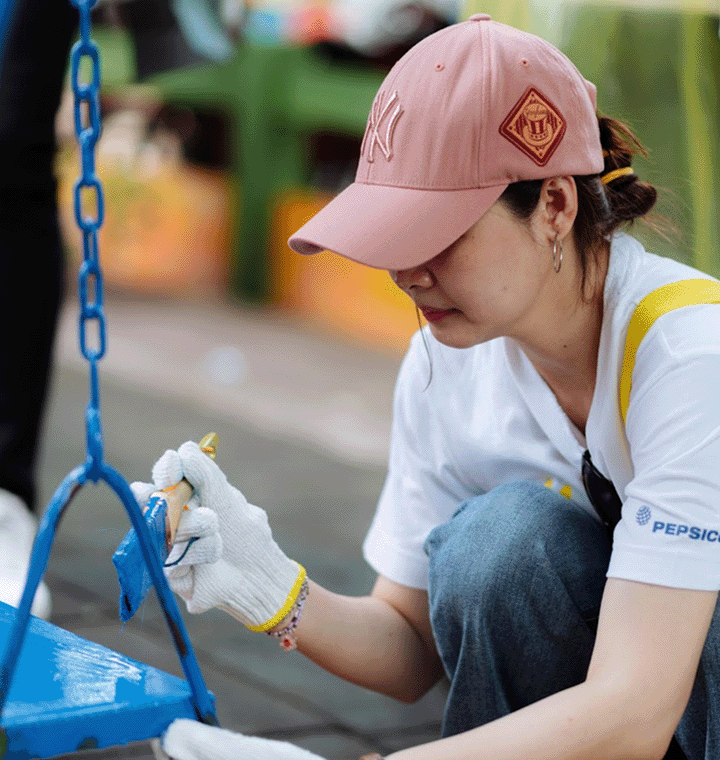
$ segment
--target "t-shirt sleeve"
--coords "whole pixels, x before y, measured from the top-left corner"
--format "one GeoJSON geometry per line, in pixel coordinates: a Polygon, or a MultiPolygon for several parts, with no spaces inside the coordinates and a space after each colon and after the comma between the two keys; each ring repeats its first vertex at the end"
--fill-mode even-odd
{"type": "Polygon", "coordinates": [[[672,587],[705,590],[720,590],[720,391],[720,306],[692,306],[661,317],[647,334],[637,354],[626,428],[635,475],[626,488],[621,521],[616,528],[608,576],[672,587]]]}
{"type": "Polygon", "coordinates": [[[375,571],[397,583],[414,588],[426,589],[428,584],[428,560],[424,550],[425,539],[433,527],[446,520],[457,506],[457,496],[449,491],[448,478],[442,478],[439,448],[443,444],[437,413],[432,402],[433,382],[429,383],[429,363],[421,341],[416,334],[399,373],[395,391],[388,472],[375,514],[363,546],[365,559],[375,571]]]}

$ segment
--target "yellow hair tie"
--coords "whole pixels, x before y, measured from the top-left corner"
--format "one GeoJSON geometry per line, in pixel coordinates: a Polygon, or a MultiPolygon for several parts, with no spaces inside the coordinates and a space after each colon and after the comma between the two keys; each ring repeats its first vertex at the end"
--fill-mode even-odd
{"type": "Polygon", "coordinates": [[[612,182],[616,179],[620,177],[629,175],[634,173],[633,167],[629,166],[627,167],[619,168],[612,171],[604,175],[601,179],[602,183],[606,185],[612,182]]]}

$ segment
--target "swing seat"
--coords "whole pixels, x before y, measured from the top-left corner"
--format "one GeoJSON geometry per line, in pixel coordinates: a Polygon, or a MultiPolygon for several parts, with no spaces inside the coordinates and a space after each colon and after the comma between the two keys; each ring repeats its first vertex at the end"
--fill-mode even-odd
{"type": "MultiPolygon", "coordinates": [[[[31,617],[3,713],[0,737],[0,758],[10,760],[51,757],[84,749],[97,749],[157,738],[178,717],[196,718],[190,685],[186,681],[120,654],[37,618],[31,617]]],[[[16,612],[15,608],[0,602],[0,653],[6,648],[16,612]]]]}

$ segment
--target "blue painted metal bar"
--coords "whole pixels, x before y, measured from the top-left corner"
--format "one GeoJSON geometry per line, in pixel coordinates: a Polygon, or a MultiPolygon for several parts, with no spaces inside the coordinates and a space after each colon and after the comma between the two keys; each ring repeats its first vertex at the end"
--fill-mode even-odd
{"type": "Polygon", "coordinates": [[[193,701],[198,721],[218,726],[217,718],[200,670],[188,635],[175,599],[169,587],[163,571],[160,558],[153,550],[148,526],[126,480],[109,465],[103,464],[103,479],[116,493],[124,505],[132,524],[138,535],[140,547],[154,586],[183,668],[193,692],[193,701]]]}
{"type": "Polygon", "coordinates": [[[0,669],[0,724],[2,714],[9,692],[20,651],[22,647],[30,616],[30,610],[35,593],[45,571],[58,524],[71,499],[87,479],[87,464],[77,468],[67,475],[57,489],[43,517],[33,548],[25,588],[11,629],[0,669]]]}

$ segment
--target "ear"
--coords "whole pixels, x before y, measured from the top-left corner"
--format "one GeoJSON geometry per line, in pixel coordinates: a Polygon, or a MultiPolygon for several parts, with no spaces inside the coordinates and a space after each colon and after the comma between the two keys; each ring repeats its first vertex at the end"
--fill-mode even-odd
{"type": "Polygon", "coordinates": [[[559,176],[544,180],[537,210],[540,216],[538,220],[542,230],[549,240],[554,240],[557,236],[562,240],[566,238],[572,229],[578,210],[578,198],[576,182],[572,176],[559,176]]]}

